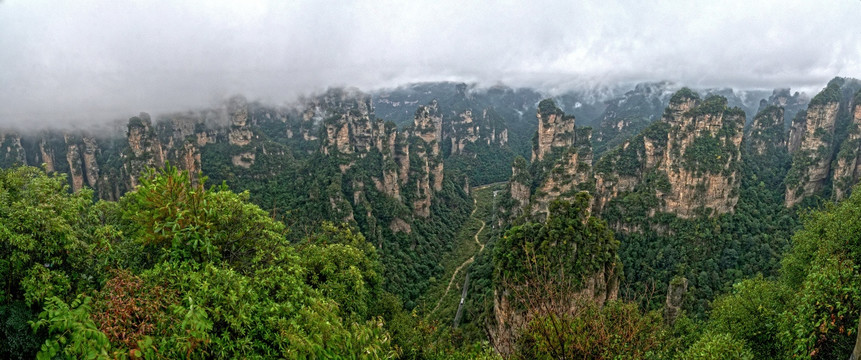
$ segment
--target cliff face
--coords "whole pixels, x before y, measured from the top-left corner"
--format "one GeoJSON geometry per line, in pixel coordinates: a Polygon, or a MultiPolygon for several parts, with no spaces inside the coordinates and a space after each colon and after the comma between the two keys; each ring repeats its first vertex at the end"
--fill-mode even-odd
{"type": "Polygon", "coordinates": [[[838,200],[844,198],[859,179],[858,170],[858,155],[861,144],[860,125],[858,105],[861,101],[861,81],[855,79],[838,77],[831,80],[826,87],[811,100],[806,111],[800,111],[793,121],[791,126],[788,146],[792,156],[792,165],[784,180],[786,189],[785,198],[785,206],[790,207],[795,206],[807,197],[826,194],[832,189],[832,197],[838,200]]]}
{"type": "Polygon", "coordinates": [[[571,116],[566,116],[555,104],[552,100],[546,99],[539,103],[537,116],[538,120],[538,129],[532,152],[532,162],[541,161],[550,153],[555,149],[564,149],[569,147],[574,144],[575,117],[571,116]]]}
{"type": "Polygon", "coordinates": [[[98,188],[100,178],[99,169],[99,165],[96,159],[97,154],[100,150],[99,146],[94,138],[86,136],[81,137],[65,134],[64,139],[67,145],[66,158],[69,168],[69,177],[71,181],[73,191],[78,191],[86,185],[94,189],[98,188]]]}
{"type": "Polygon", "coordinates": [[[377,190],[400,201],[402,188],[409,179],[409,150],[406,140],[407,134],[398,132],[395,125],[374,117],[371,98],[365,94],[355,93],[352,102],[343,93],[335,102],[333,95],[315,103],[314,112],[327,113],[331,116],[322,122],[325,135],[322,140],[322,152],[327,155],[337,157],[341,165],[342,174],[348,172],[354,165],[357,159],[365,159],[373,150],[381,155],[380,161],[381,173],[371,174],[371,180],[377,190]],[[339,109],[321,108],[319,104],[328,104],[332,106],[343,106],[339,109]]]}
{"type": "Polygon", "coordinates": [[[451,141],[451,154],[464,154],[468,144],[476,144],[504,146],[508,144],[508,129],[504,127],[504,123],[500,117],[491,109],[485,108],[475,115],[471,109],[465,110],[453,118],[448,125],[450,127],[443,136],[451,141]]]}
{"type": "Polygon", "coordinates": [[[514,218],[522,214],[547,214],[549,203],[556,199],[570,200],[581,191],[594,192],[594,177],[592,171],[592,161],[591,128],[575,128],[573,116],[568,116],[556,106],[553,100],[547,99],[540,102],[537,113],[538,127],[532,152],[533,163],[530,169],[525,160],[519,157],[515,159],[508,187],[508,194],[514,207],[510,212],[505,213],[503,217],[514,218]],[[538,185],[534,189],[533,181],[538,185]]]}
{"type": "Polygon", "coordinates": [[[227,109],[230,122],[229,143],[233,145],[244,146],[250,144],[253,136],[253,134],[248,123],[248,111],[247,100],[241,96],[235,96],[228,100],[227,109]]]}
{"type": "Polygon", "coordinates": [[[138,184],[138,177],[144,172],[147,167],[160,167],[164,165],[164,153],[163,148],[154,130],[150,116],[146,113],[141,113],[138,117],[134,117],[129,120],[128,129],[126,135],[128,143],[128,151],[125,155],[125,160],[123,166],[130,188],[135,188],[138,184]]]}
{"type": "Polygon", "coordinates": [[[370,105],[370,97],[363,96],[350,103],[341,103],[346,107],[334,114],[324,122],[326,138],[323,143],[323,152],[329,154],[336,150],[343,154],[351,154],[356,153],[363,157],[374,144],[385,138],[383,123],[372,121],[372,109],[370,105]]]}
{"type": "MultiPolygon", "coordinates": [[[[656,211],[671,213],[683,218],[688,218],[698,215],[710,216],[733,211],[738,200],[739,174],[741,152],[740,148],[745,117],[744,112],[737,108],[730,109],[725,98],[718,96],[711,96],[702,101],[696,93],[683,88],[673,96],[660,122],[651,125],[639,135],[627,141],[620,147],[606,154],[596,166],[596,209],[602,211],[616,198],[631,192],[639,191],[651,198],[645,205],[649,207],[651,216],[656,211]]],[[[624,212],[628,209],[614,209],[624,212]]]]}
{"type": "MultiPolygon", "coordinates": [[[[360,173],[368,175],[367,182],[353,181],[353,198],[355,206],[363,202],[365,183],[372,184],[376,190],[399,201],[408,201],[414,215],[423,218],[429,217],[434,193],[442,190],[444,177],[443,172],[444,167],[442,151],[443,116],[440,111],[438,102],[434,101],[425,106],[419,106],[415,113],[412,129],[404,132],[399,132],[394,124],[375,118],[370,97],[360,93],[351,93],[355,96],[352,101],[346,95],[338,97],[338,101],[317,101],[344,108],[335,109],[318,107],[313,112],[329,114],[329,118],[322,121],[321,153],[337,159],[342,175],[354,177],[353,168],[359,163],[363,164],[360,173]]],[[[392,231],[409,232],[408,223],[403,219],[399,219],[388,226],[392,231]]]]}
{"type": "Polygon", "coordinates": [[[670,111],[663,120],[670,124],[669,136],[663,161],[658,168],[667,173],[672,190],[663,197],[665,204],[664,211],[676,214],[684,218],[692,217],[699,208],[712,209],[716,215],[733,211],[738,199],[740,152],[745,116],[744,112],[738,109],[728,109],[725,98],[712,96],[701,103],[695,102],[692,107],[690,100],[670,106],[670,111]]]}
{"type": "Polygon", "coordinates": [[[0,162],[5,168],[15,164],[26,163],[26,152],[21,142],[21,137],[17,133],[11,132],[5,132],[7,133],[0,132],[0,150],[2,150],[4,155],[0,162]]]}
{"type": "Polygon", "coordinates": [[[834,195],[835,200],[841,200],[847,196],[852,186],[858,182],[861,175],[861,90],[854,96],[851,114],[852,119],[848,129],[848,134],[846,139],[841,146],[837,158],[833,173],[834,195]]]}
{"type": "Polygon", "coordinates": [[[594,192],[594,178],[592,170],[592,163],[591,128],[576,129],[574,144],[563,153],[561,157],[552,167],[544,181],[537,189],[533,200],[534,204],[532,209],[533,213],[546,213],[550,202],[557,199],[569,200],[580,191],[594,192]]]}
{"type": "Polygon", "coordinates": [[[511,197],[516,203],[516,207],[511,210],[510,218],[516,217],[524,213],[530,203],[532,180],[528,170],[528,166],[525,159],[521,157],[517,157],[512,166],[512,175],[510,180],[508,183],[508,191],[511,197]]]}
{"type": "Polygon", "coordinates": [[[416,199],[413,203],[415,214],[421,217],[428,217],[430,213],[430,208],[433,192],[442,190],[443,174],[443,164],[440,147],[442,124],[442,118],[436,101],[432,101],[429,105],[419,107],[415,114],[413,133],[414,140],[411,145],[413,148],[412,153],[416,155],[420,168],[414,170],[418,173],[416,184],[416,199]]]}
{"type": "Polygon", "coordinates": [[[802,140],[802,135],[806,132],[807,110],[801,110],[796,115],[791,121],[787,142],[787,146],[789,154],[793,154],[800,148],[802,140]]]}
{"type": "Polygon", "coordinates": [[[39,140],[39,150],[40,158],[45,167],[47,172],[51,172],[55,171],[54,162],[54,158],[53,149],[50,148],[44,138],[39,140]]]}
{"type": "MultiPolygon", "coordinates": [[[[793,163],[786,179],[786,192],[785,205],[790,208],[806,197],[814,194],[823,189],[825,181],[828,177],[833,156],[834,140],[834,133],[840,104],[839,95],[818,97],[819,101],[811,103],[806,113],[801,134],[791,133],[790,140],[800,136],[800,143],[793,153],[793,163]]],[[[830,89],[826,89],[821,95],[828,95],[824,92],[839,94],[839,87],[834,86],[830,89]]]]}

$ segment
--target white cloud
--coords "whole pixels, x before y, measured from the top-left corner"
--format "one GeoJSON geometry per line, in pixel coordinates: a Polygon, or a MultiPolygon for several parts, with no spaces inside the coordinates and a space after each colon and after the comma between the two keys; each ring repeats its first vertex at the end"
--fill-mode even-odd
{"type": "Polygon", "coordinates": [[[851,0],[809,1],[723,1],[699,2],[571,1],[490,2],[436,1],[213,1],[203,2],[149,1],[84,1],[8,0],[0,4],[0,125],[31,122],[99,120],[130,115],[142,111],[158,112],[204,106],[234,92],[277,103],[330,86],[349,85],[367,89],[419,80],[463,80],[557,89],[586,83],[670,80],[694,86],[728,86],[746,88],[797,87],[818,88],[834,75],[861,76],[860,2],[851,0]]]}

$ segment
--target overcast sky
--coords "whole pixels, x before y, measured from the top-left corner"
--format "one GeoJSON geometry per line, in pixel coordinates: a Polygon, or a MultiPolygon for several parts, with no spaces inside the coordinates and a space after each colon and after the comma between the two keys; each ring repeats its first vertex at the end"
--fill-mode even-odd
{"type": "Polygon", "coordinates": [[[235,93],[277,104],[290,101],[299,94],[319,91],[329,86],[355,86],[366,90],[417,81],[456,80],[489,84],[526,85],[552,91],[589,84],[665,80],[701,87],[769,88],[784,87],[819,89],[834,75],[861,77],[861,0],[781,1],[580,1],[330,1],[268,1],[264,0],[200,1],[115,1],[0,0],[0,125],[58,121],[70,122],[125,118],[144,110],[155,113],[207,106],[235,93]]]}

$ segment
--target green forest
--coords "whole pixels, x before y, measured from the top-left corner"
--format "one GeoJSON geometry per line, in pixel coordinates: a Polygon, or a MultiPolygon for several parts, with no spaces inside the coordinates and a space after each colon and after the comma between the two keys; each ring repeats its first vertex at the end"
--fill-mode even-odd
{"type": "MultiPolygon", "coordinates": [[[[794,149],[784,123],[784,107],[765,103],[753,118],[720,95],[701,95],[685,87],[669,97],[662,118],[639,124],[639,133],[621,141],[619,133],[579,125],[550,98],[526,107],[546,120],[539,132],[496,99],[467,94],[461,85],[450,98],[415,112],[414,125],[399,127],[375,117],[359,99],[342,98],[317,125],[255,103],[232,112],[253,125],[214,130],[199,122],[177,147],[182,122],[130,119],[127,148],[115,138],[88,154],[89,137],[9,138],[0,178],[0,358],[21,359],[661,359],[833,359],[861,355],[856,345],[861,325],[860,243],[861,192],[851,191],[859,162],[857,121],[853,118],[861,82],[836,78],[816,101],[836,109],[832,118],[800,112],[792,122],[833,121],[833,130],[817,129],[801,136],[794,149]],[[833,160],[827,173],[843,173],[815,184],[808,172],[818,162],[805,158],[804,141],[818,145],[819,157],[833,160]],[[817,189],[792,206],[785,203],[789,181],[817,189]],[[69,160],[53,168],[22,165],[45,160],[46,148],[69,160]],[[89,180],[92,161],[101,166],[103,179],[89,180]],[[593,153],[593,130],[603,137],[601,154],[593,153]],[[233,130],[247,130],[248,143],[233,142],[233,130]],[[138,154],[132,150],[132,130],[141,130],[138,154]],[[544,145],[545,158],[526,159],[544,145]],[[142,170],[132,183],[121,179],[142,170]],[[184,149],[200,159],[188,162],[184,149]],[[510,138],[495,137],[514,128],[510,138]],[[672,198],[682,192],[692,199],[672,198]]],[[[643,109],[642,94],[635,94],[637,109],[643,109]]]]}
{"type": "MultiPolygon", "coordinates": [[[[443,331],[447,326],[402,307],[399,297],[387,291],[379,254],[356,229],[327,222],[302,239],[289,240],[292,229],[249,201],[249,192],[235,193],[223,186],[209,186],[172,167],[148,172],[139,187],[116,202],[92,200],[91,191],[69,192],[63,175],[50,175],[34,167],[16,167],[0,171],[0,229],[3,241],[0,269],[4,281],[0,298],[4,358],[465,358],[499,357],[481,338],[481,332],[443,331]]],[[[609,300],[601,306],[577,296],[589,275],[600,271],[611,282],[641,270],[617,255],[640,240],[617,239],[604,221],[584,212],[590,196],[583,194],[574,203],[556,202],[546,223],[528,223],[510,228],[476,264],[489,260],[494,286],[512,295],[511,306],[528,310],[523,327],[511,329],[510,358],[582,358],[717,359],[804,358],[827,359],[846,357],[855,346],[861,291],[858,274],[861,191],[846,200],[803,215],[800,229],[780,243],[791,243],[783,259],[766,265],[777,269],[739,281],[709,304],[706,315],[688,310],[670,324],[663,319],[660,307],[644,307],[632,300],[609,300]],[[582,306],[552,308],[575,300],[582,306]]]]}

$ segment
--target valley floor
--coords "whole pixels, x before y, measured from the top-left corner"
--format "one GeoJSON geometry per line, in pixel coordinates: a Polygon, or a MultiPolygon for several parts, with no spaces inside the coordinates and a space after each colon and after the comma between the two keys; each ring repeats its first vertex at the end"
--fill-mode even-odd
{"type": "Polygon", "coordinates": [[[487,221],[492,209],[494,192],[501,185],[496,183],[473,188],[472,195],[475,206],[469,218],[459,232],[452,251],[442,261],[442,265],[445,269],[444,281],[437,280],[419,302],[426,309],[431,308],[424,312],[425,317],[449,324],[454,320],[458,307],[462,300],[463,294],[458,290],[462,289],[470,266],[474,261],[476,256],[484,251],[487,238],[487,221]]]}

